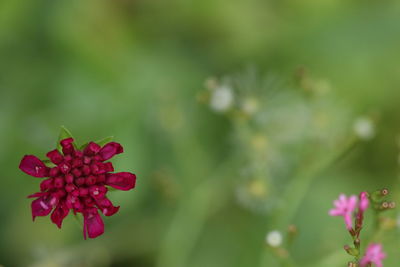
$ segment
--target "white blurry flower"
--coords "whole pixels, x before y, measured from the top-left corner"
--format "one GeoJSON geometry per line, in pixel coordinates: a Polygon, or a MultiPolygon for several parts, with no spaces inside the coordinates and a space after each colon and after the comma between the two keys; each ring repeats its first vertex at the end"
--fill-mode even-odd
{"type": "Polygon", "coordinates": [[[268,245],[272,247],[279,247],[282,243],[283,239],[282,235],[280,231],[275,230],[270,232],[266,235],[266,240],[265,240],[268,245]]]}
{"type": "Polygon", "coordinates": [[[233,92],[231,88],[224,85],[211,90],[210,106],[214,111],[219,112],[224,112],[230,109],[233,104],[234,100],[234,97],[233,92]]]}
{"type": "Polygon", "coordinates": [[[355,133],[359,138],[364,140],[368,140],[372,139],[375,135],[375,128],[373,123],[372,120],[366,117],[359,117],[355,122],[353,126],[353,129],[355,133]]]}

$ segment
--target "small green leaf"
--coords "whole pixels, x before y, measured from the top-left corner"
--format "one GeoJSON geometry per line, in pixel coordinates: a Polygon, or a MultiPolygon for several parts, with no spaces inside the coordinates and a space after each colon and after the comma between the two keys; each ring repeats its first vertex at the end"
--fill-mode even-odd
{"type": "MultiPolygon", "coordinates": [[[[61,128],[57,144],[57,148],[60,152],[61,154],[62,152],[62,147],[60,143],[61,140],[72,137],[73,139],[73,137],[69,130],[67,129],[63,126],[61,126],[61,128]]],[[[76,144],[74,143],[73,144],[76,148],[76,144]]]]}
{"type": "MultiPolygon", "coordinates": [[[[110,142],[114,139],[114,136],[111,136],[95,141],[95,143],[101,146],[101,147],[110,142]]],[[[79,149],[81,150],[85,149],[88,144],[88,142],[84,143],[86,144],[81,145],[79,149]]]]}
{"type": "Polygon", "coordinates": [[[85,143],[79,147],[79,150],[84,150],[88,144],[88,142],[85,143]]]}
{"type": "Polygon", "coordinates": [[[111,192],[118,190],[114,188],[112,188],[114,187],[107,186],[108,191],[111,192]]]}
{"type": "Polygon", "coordinates": [[[41,161],[46,165],[46,166],[51,168],[57,166],[49,160],[47,159],[44,160],[41,161]]]}
{"type": "Polygon", "coordinates": [[[112,141],[114,138],[114,136],[110,136],[99,140],[94,143],[96,143],[101,146],[103,146],[108,143],[112,141]]]}
{"type": "Polygon", "coordinates": [[[80,215],[79,217],[79,214],[74,214],[75,221],[76,221],[80,228],[81,226],[82,228],[83,223],[83,219],[80,215]]]}

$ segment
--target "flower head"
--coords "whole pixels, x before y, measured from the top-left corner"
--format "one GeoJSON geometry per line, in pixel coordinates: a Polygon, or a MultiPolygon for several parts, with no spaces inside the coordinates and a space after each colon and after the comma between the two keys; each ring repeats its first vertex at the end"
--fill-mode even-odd
{"type": "Polygon", "coordinates": [[[27,197],[32,198],[37,198],[31,203],[33,221],[38,216],[46,216],[51,213],[50,219],[60,228],[63,220],[69,213],[71,209],[75,214],[79,213],[83,214],[84,220],[83,231],[84,237],[94,238],[104,233],[104,223],[98,211],[99,209],[104,216],[110,216],[114,214],[119,210],[119,206],[115,207],[107,197],[108,186],[124,191],[129,190],[135,187],[136,178],[135,174],[125,172],[113,173],[114,169],[112,163],[108,161],[115,155],[123,152],[123,148],[120,144],[113,142],[109,142],[102,147],[94,142],[88,143],[83,150],[76,149],[73,138],[61,139],[62,154],[56,149],[49,152],[46,155],[54,165],[54,167],[47,167],[42,160],[32,155],[25,155],[21,161],[19,168],[26,173],[32,176],[42,178],[47,178],[40,183],[40,191],[27,197]]]}
{"type": "Polygon", "coordinates": [[[352,229],[352,216],[357,205],[357,196],[353,195],[347,198],[345,194],[341,194],[338,199],[334,201],[334,204],[335,208],[334,208],[329,211],[329,215],[334,216],[343,216],[347,229],[350,230],[352,229]]]}
{"type": "Polygon", "coordinates": [[[383,265],[382,260],[386,258],[386,254],[384,253],[382,249],[382,245],[377,243],[371,243],[367,248],[366,252],[364,256],[361,260],[360,262],[360,266],[363,267],[368,266],[368,264],[374,264],[378,267],[382,267],[383,265]]]}

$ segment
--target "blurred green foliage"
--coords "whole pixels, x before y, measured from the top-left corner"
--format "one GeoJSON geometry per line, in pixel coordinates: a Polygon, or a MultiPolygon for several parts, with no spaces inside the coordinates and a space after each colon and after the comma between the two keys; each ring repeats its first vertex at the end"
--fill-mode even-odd
{"type": "MultiPolygon", "coordinates": [[[[2,169],[0,204],[2,215],[0,222],[0,264],[7,266],[61,266],[216,267],[281,266],[265,244],[265,234],[274,228],[284,232],[289,223],[295,224],[299,232],[290,249],[291,256],[298,266],[344,266],[348,258],[340,248],[349,241],[341,221],[326,214],[340,191],[348,194],[385,187],[394,189],[394,200],[400,201],[398,182],[398,152],[400,81],[400,2],[395,0],[380,1],[258,0],[169,1],[151,0],[50,1],[2,0],[0,6],[0,162],[2,169]],[[39,181],[22,173],[17,167],[24,153],[42,156],[54,147],[60,125],[67,125],[80,144],[112,135],[125,147],[125,153],[114,159],[116,171],[131,171],[138,175],[137,187],[131,192],[111,192],[110,197],[122,209],[114,216],[105,218],[106,233],[97,239],[84,241],[80,227],[70,215],[60,231],[46,218],[39,218],[32,224],[28,195],[38,190],[39,181]],[[255,123],[249,118],[215,112],[208,107],[204,83],[209,78],[237,72],[245,73],[248,65],[255,66],[258,77],[273,77],[279,82],[258,86],[243,78],[237,88],[255,87],[254,98],[265,119],[255,123]],[[337,139],[346,140],[352,136],[352,122],[365,114],[375,121],[376,137],[366,142],[358,142],[344,155],[337,139]],[[330,95],[315,101],[306,96],[310,81],[313,88],[330,87],[330,95]],[[309,126],[313,111],[323,110],[326,131],[309,126]],[[283,166],[263,158],[270,147],[282,158],[283,166]],[[295,79],[300,66],[307,70],[305,84],[295,79]],[[257,167],[256,180],[246,178],[248,165],[257,167]],[[275,198],[252,199],[248,192],[264,197],[268,189],[275,198]],[[270,101],[270,90],[276,92],[279,100],[270,101]],[[265,146],[265,152],[251,150],[265,146]],[[267,175],[275,179],[273,188],[267,175]],[[296,177],[299,167],[306,170],[296,177]],[[310,161],[304,159],[316,152],[310,161]]],[[[382,240],[388,255],[385,266],[398,266],[399,232],[395,229],[382,240]]]]}

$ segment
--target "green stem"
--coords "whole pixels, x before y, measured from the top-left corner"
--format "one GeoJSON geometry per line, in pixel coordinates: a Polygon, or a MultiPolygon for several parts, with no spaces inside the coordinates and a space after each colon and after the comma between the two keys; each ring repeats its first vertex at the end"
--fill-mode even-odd
{"type": "Polygon", "coordinates": [[[159,256],[157,266],[162,267],[187,267],[189,259],[207,219],[214,210],[212,207],[217,203],[220,205],[226,199],[226,195],[220,193],[225,191],[220,189],[227,183],[225,177],[232,177],[226,173],[231,167],[231,162],[227,161],[223,166],[210,177],[181,200],[177,211],[173,219],[169,230],[166,235],[164,240],[161,245],[161,252],[159,256]]]}
{"type": "Polygon", "coordinates": [[[283,196],[283,207],[278,211],[274,217],[275,227],[280,227],[288,225],[291,221],[295,215],[299,208],[310,187],[314,181],[318,176],[320,174],[334,164],[352,149],[356,143],[357,139],[354,137],[352,137],[343,144],[339,149],[315,164],[315,165],[307,168],[300,172],[298,176],[293,179],[288,186],[286,191],[283,196]]]}
{"type": "MultiPolygon", "coordinates": [[[[292,180],[283,196],[283,207],[277,212],[273,218],[272,227],[277,229],[286,227],[293,219],[310,187],[319,174],[335,163],[354,147],[358,138],[352,136],[338,149],[314,165],[300,172],[300,174],[292,180]]],[[[271,261],[270,257],[273,256],[269,253],[262,253],[260,264],[261,267],[266,267],[271,266],[271,261]]],[[[297,266],[294,263],[293,266],[297,266]]]]}

